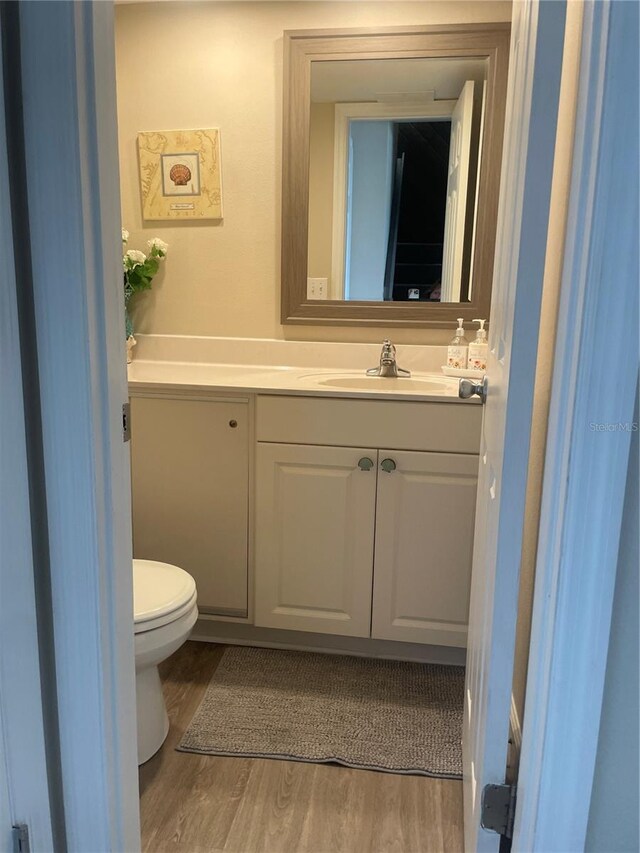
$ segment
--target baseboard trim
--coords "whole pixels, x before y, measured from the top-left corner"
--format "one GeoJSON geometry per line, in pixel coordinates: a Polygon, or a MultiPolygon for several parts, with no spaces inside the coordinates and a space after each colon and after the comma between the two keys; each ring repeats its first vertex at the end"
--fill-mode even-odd
{"type": "Polygon", "coordinates": [[[451,665],[465,666],[466,650],[462,648],[416,644],[366,638],[358,638],[275,629],[261,628],[251,625],[227,622],[217,622],[210,619],[199,620],[190,639],[200,642],[204,642],[309,651],[322,653],[348,655],[451,665]]]}

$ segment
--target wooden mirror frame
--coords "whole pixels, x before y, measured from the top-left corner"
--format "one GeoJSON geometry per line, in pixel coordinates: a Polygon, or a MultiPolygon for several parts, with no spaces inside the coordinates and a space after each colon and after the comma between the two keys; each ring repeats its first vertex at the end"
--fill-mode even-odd
{"type": "Polygon", "coordinates": [[[510,23],[499,23],[438,26],[392,27],[373,30],[360,29],[284,31],[283,162],[281,267],[282,273],[281,318],[283,324],[428,327],[437,328],[450,327],[453,320],[461,315],[467,322],[476,317],[489,317],[506,99],[510,30],[510,23]],[[306,294],[308,242],[310,100],[311,62],[353,59],[473,57],[488,60],[486,101],[481,156],[473,269],[473,297],[470,302],[433,304],[380,301],[308,300],[306,294]]]}

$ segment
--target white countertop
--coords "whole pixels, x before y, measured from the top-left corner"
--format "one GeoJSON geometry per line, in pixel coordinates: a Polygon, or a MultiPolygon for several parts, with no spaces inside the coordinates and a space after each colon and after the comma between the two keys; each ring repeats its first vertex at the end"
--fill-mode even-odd
{"type": "Polygon", "coordinates": [[[266,366],[242,364],[225,364],[134,359],[128,367],[129,390],[133,395],[137,391],[170,390],[200,391],[210,393],[280,394],[306,396],[424,401],[477,405],[481,403],[478,398],[463,400],[458,397],[458,380],[440,374],[414,371],[410,378],[367,377],[364,370],[266,366]]]}

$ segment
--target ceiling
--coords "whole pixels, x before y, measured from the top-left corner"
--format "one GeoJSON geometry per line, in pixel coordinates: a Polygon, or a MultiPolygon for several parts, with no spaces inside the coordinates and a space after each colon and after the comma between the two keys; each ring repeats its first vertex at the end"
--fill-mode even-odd
{"type": "Polygon", "coordinates": [[[457,99],[466,81],[471,80],[480,83],[486,79],[487,60],[478,58],[458,58],[444,59],[419,58],[413,59],[336,60],[312,62],[311,83],[311,102],[403,101],[438,99],[457,99]]]}

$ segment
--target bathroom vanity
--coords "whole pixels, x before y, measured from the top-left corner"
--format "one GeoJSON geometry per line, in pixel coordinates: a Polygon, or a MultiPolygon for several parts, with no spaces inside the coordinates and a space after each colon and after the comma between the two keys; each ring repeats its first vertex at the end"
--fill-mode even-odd
{"type": "Polygon", "coordinates": [[[130,367],[134,556],[177,564],[195,577],[201,617],[196,637],[312,648],[320,647],[415,657],[420,647],[465,648],[482,406],[457,398],[457,381],[432,374],[414,373],[410,379],[370,378],[360,371],[138,361],[130,367]]]}

